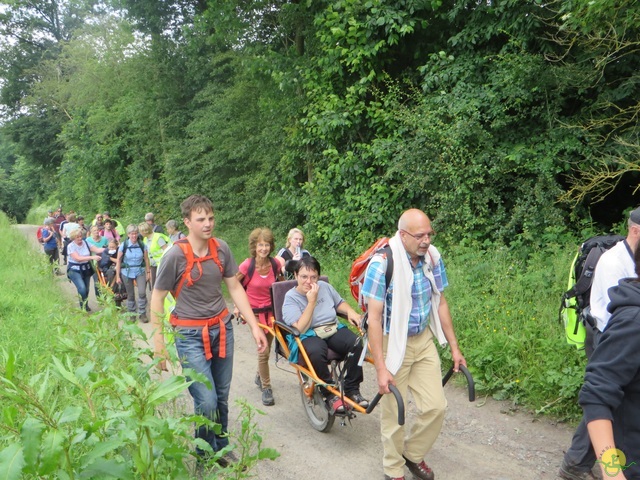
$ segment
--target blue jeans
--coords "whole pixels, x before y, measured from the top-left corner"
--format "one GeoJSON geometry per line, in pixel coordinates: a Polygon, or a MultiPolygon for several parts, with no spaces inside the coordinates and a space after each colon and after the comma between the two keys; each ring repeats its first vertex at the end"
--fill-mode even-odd
{"type": "Polygon", "coordinates": [[[86,276],[81,272],[76,270],[71,270],[67,267],[67,276],[70,281],[74,284],[77,290],[80,297],[80,308],[86,308],[89,291],[91,277],[90,275],[86,276]]]}
{"type": "Polygon", "coordinates": [[[217,434],[205,426],[200,426],[196,432],[196,438],[201,438],[210,444],[212,449],[216,452],[227,446],[229,442],[227,434],[229,409],[228,400],[232,376],[234,340],[232,322],[230,321],[225,324],[226,328],[226,358],[219,358],[219,330],[218,326],[209,328],[211,348],[213,357],[206,361],[201,329],[177,329],[176,334],[176,348],[183,368],[190,368],[206,376],[212,385],[211,389],[203,383],[195,382],[188,388],[193,399],[195,413],[203,416],[221,425],[221,432],[217,434]]]}

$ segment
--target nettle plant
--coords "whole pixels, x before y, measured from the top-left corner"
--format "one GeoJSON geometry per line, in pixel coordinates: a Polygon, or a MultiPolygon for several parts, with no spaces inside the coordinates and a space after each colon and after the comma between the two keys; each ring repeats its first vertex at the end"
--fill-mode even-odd
{"type": "MultiPolygon", "coordinates": [[[[145,335],[137,325],[122,321],[113,305],[106,305],[105,309],[91,317],[55,318],[51,363],[43,367],[41,372],[25,379],[21,374],[20,361],[10,352],[5,351],[0,369],[1,441],[5,446],[0,452],[0,477],[7,480],[25,478],[81,479],[90,478],[112,478],[125,479],[192,478],[194,470],[199,470],[202,478],[245,478],[259,460],[279,456],[274,450],[261,448],[262,438],[253,421],[256,411],[245,402],[240,404],[240,432],[234,433],[229,450],[237,447],[241,459],[238,465],[223,469],[214,462],[225,451],[214,454],[208,445],[204,445],[193,438],[194,425],[208,424],[212,428],[220,427],[199,416],[185,414],[179,398],[191,383],[183,376],[175,375],[165,379],[159,378],[152,360],[152,351],[148,348],[145,335]],[[211,454],[207,464],[198,463],[193,455],[196,445],[211,454]]],[[[194,380],[202,380],[193,372],[186,372],[194,380]]]]}

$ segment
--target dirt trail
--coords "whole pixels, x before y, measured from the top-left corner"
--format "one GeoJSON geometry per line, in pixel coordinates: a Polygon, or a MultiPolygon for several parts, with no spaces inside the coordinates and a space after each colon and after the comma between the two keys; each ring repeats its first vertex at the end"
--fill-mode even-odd
{"type": "MultiPolygon", "coordinates": [[[[266,413],[258,416],[257,422],[263,434],[264,445],[278,450],[281,455],[277,460],[262,462],[255,471],[256,478],[288,480],[331,478],[337,480],[383,479],[381,464],[382,452],[379,431],[379,414],[376,410],[370,415],[361,415],[342,428],[337,420],[329,434],[316,432],[309,424],[301,402],[297,379],[285,362],[271,363],[271,376],[276,404],[271,407],[262,407],[260,390],[253,384],[256,368],[255,348],[247,327],[234,325],[236,341],[234,371],[231,393],[232,410],[230,419],[235,419],[239,413],[234,400],[243,397],[266,413]]],[[[433,469],[438,480],[541,480],[554,479],[565,448],[570,444],[573,429],[565,425],[552,423],[521,412],[511,412],[509,403],[480,398],[473,403],[468,402],[466,391],[460,387],[447,385],[446,390],[448,409],[442,433],[425,460],[433,469]]],[[[370,399],[376,393],[375,372],[370,365],[366,365],[362,392],[370,399]]],[[[36,226],[18,225],[19,229],[31,240],[34,248],[40,248],[35,238],[36,226]]],[[[62,289],[75,300],[75,289],[64,275],[56,279],[62,289]]],[[[407,414],[407,425],[411,424],[413,408],[410,403],[407,414]]],[[[90,296],[90,307],[97,307],[93,292],[90,296]]],[[[144,325],[145,332],[150,333],[150,326],[144,325]]],[[[407,479],[412,477],[407,471],[407,479]]]]}

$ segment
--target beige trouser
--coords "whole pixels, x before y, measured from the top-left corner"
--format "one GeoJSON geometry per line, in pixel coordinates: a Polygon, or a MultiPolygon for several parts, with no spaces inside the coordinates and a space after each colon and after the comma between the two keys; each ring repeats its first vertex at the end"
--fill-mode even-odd
{"type": "MultiPolygon", "coordinates": [[[[394,377],[396,385],[404,400],[406,411],[408,390],[410,390],[416,406],[417,413],[406,439],[404,437],[404,427],[397,424],[397,404],[393,395],[384,395],[381,401],[381,432],[383,448],[383,472],[390,477],[400,477],[404,475],[405,456],[412,462],[420,462],[433,445],[441,430],[447,405],[442,385],[440,361],[431,330],[427,328],[422,333],[408,338],[405,354],[402,365],[394,377]]],[[[386,356],[388,336],[383,337],[383,350],[386,356]]]]}
{"type": "Polygon", "coordinates": [[[270,379],[269,360],[271,348],[273,341],[274,337],[270,332],[265,331],[267,342],[267,346],[264,352],[258,354],[258,371],[261,381],[263,389],[271,388],[270,379]]]}

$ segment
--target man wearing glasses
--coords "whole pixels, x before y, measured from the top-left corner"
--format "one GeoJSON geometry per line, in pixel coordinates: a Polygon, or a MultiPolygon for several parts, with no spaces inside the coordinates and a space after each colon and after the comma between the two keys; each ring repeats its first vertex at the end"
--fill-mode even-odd
{"type": "Polygon", "coordinates": [[[397,233],[389,242],[393,259],[393,273],[390,285],[386,285],[385,277],[387,261],[383,255],[374,256],[367,269],[362,293],[368,306],[369,342],[377,373],[379,393],[389,393],[389,384],[395,385],[406,400],[407,390],[411,390],[418,412],[416,420],[405,441],[403,427],[397,424],[397,405],[391,396],[385,395],[382,400],[381,430],[384,454],[383,465],[385,480],[404,479],[405,464],[417,479],[434,480],[433,472],[424,461],[424,457],[431,448],[440,433],[445,413],[446,401],[441,381],[440,361],[434,339],[442,345],[449,343],[455,370],[466,363],[458,345],[448,305],[442,290],[448,285],[444,264],[437,249],[430,243],[435,235],[430,220],[425,213],[417,209],[404,211],[399,220],[397,233]]]}

